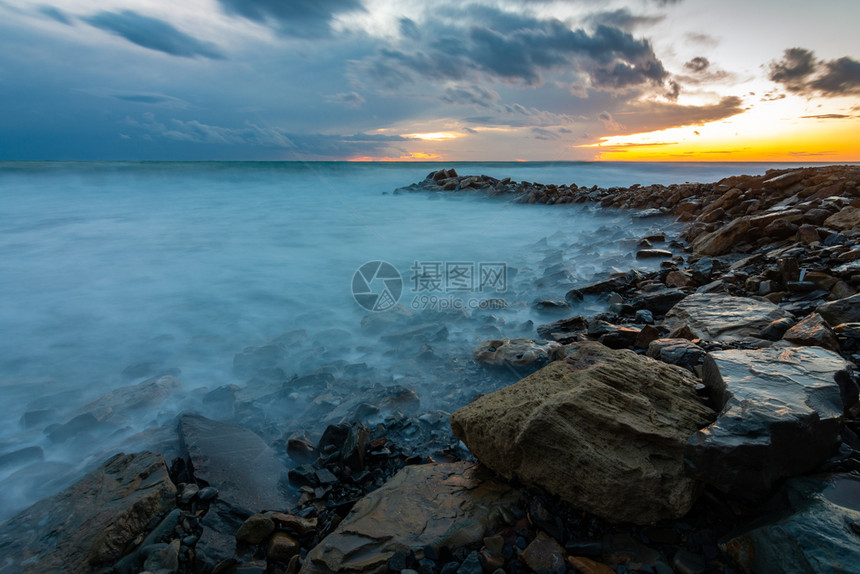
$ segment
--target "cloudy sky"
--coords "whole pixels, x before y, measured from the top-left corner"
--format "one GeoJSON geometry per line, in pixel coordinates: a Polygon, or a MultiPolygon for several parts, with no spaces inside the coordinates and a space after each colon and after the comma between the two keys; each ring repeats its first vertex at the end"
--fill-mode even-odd
{"type": "Polygon", "coordinates": [[[860,1],[856,0],[424,0],[75,0],[0,0],[0,159],[254,159],[613,160],[860,161],[860,1]]]}

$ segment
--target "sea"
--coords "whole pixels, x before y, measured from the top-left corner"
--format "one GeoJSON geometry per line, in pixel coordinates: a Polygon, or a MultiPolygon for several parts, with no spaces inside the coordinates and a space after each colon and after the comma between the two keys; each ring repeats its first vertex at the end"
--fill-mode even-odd
{"type": "MultiPolygon", "coordinates": [[[[724,163],[547,163],[161,162],[0,162],[0,521],[65,487],[113,453],[148,446],[145,438],[174,425],[178,414],[189,411],[229,421],[236,413],[212,408],[211,392],[225,388],[250,406],[299,377],[359,365],[378,385],[406,385],[420,398],[420,411],[451,412],[469,400],[469,378],[476,372],[471,350],[482,341],[502,337],[536,337],[535,326],[578,313],[600,312],[606,303],[592,298],[552,313],[540,301],[564,300],[564,292],[615,272],[657,267],[657,262],[635,260],[636,239],[659,232],[678,233],[680,226],[667,217],[643,218],[632,212],[599,208],[596,204],[530,205],[473,193],[396,192],[439,168],[452,168],[462,175],[485,175],[522,181],[602,187],[711,181],[798,164],[724,163]],[[275,374],[263,380],[236,366],[237,356],[274,342],[286,347],[275,374]],[[131,388],[166,373],[180,382],[169,394],[130,405],[118,400],[131,388]],[[413,330],[392,338],[369,326],[385,324],[385,313],[401,313],[413,330]],[[87,407],[104,395],[96,419],[115,409],[109,425],[93,419],[87,407]],[[435,368],[425,368],[414,357],[429,355],[435,368]]],[[[267,413],[269,426],[319,433],[323,420],[297,420],[303,405],[319,398],[295,393],[291,412],[267,413]]],[[[498,374],[499,386],[518,373],[498,374]]]]}

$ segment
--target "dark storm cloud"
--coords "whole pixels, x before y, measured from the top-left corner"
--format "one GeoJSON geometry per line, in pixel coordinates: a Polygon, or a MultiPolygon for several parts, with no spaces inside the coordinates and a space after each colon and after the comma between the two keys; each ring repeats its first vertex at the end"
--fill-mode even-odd
{"type": "Polygon", "coordinates": [[[656,130],[693,125],[698,125],[727,118],[742,113],[747,109],[740,98],[736,96],[723,97],[718,103],[702,106],[687,106],[671,103],[654,101],[638,102],[625,110],[624,121],[625,127],[638,132],[656,130]]]}
{"type": "Polygon", "coordinates": [[[409,18],[404,17],[399,20],[399,30],[401,35],[406,38],[416,40],[420,38],[420,31],[416,23],[409,18]]]}
{"type": "Polygon", "coordinates": [[[235,14],[256,22],[271,26],[281,33],[286,35],[310,38],[329,34],[331,22],[337,14],[364,9],[361,0],[218,0],[228,14],[235,14]]]}
{"type": "Polygon", "coordinates": [[[213,59],[224,59],[225,57],[214,44],[202,41],[180,31],[165,21],[139,14],[129,10],[119,12],[110,12],[104,11],[83,20],[93,26],[122,37],[136,45],[175,56],[194,58],[199,56],[213,59]]]}
{"type": "Polygon", "coordinates": [[[635,15],[625,7],[617,10],[596,13],[588,16],[585,21],[592,25],[602,25],[614,27],[630,32],[637,27],[652,25],[658,23],[664,19],[664,16],[645,16],[635,15]]]}
{"type": "Polygon", "coordinates": [[[58,22],[68,25],[72,25],[72,21],[70,17],[64,12],[55,7],[49,6],[43,6],[38,9],[42,14],[58,22]]]}
{"type": "Polygon", "coordinates": [[[806,78],[816,71],[816,61],[813,52],[802,48],[792,48],[785,51],[783,57],[780,61],[775,61],[770,63],[770,68],[769,79],[775,82],[784,84],[789,90],[796,91],[802,91],[806,78]]]}
{"type": "Polygon", "coordinates": [[[600,25],[591,33],[581,29],[573,30],[557,19],[540,20],[483,7],[470,6],[464,9],[469,17],[466,21],[481,22],[467,29],[438,23],[427,24],[422,36],[431,39],[419,44],[412,50],[382,49],[375,61],[362,63],[366,72],[390,86],[401,84],[417,76],[433,80],[461,80],[474,77],[477,72],[492,80],[536,86],[543,84],[543,72],[556,71],[587,74],[593,87],[609,90],[660,84],[669,76],[647,40],[634,38],[630,33],[611,26],[600,25]]]}
{"type": "Polygon", "coordinates": [[[769,63],[769,79],[783,85],[790,92],[805,95],[818,94],[835,97],[860,94],[860,62],[847,57],[826,61],[818,61],[811,50],[795,47],[785,51],[781,60],[769,63]]]}
{"type": "Polygon", "coordinates": [[[801,119],[851,119],[852,116],[844,114],[820,114],[818,115],[812,115],[800,116],[801,119]]]}

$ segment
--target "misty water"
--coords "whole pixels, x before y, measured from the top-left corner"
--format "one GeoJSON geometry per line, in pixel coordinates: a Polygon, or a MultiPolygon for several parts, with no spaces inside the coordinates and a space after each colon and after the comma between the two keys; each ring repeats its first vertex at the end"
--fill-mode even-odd
{"type": "MultiPolygon", "coordinates": [[[[666,218],[636,218],[634,213],[599,209],[593,205],[522,205],[472,194],[392,193],[396,188],[424,179],[434,164],[285,163],[0,163],[0,402],[0,520],[70,484],[80,474],[118,450],[147,447],[147,431],[170,427],[177,413],[195,411],[214,418],[230,419],[230,413],[216,412],[203,401],[209,391],[232,384],[249,405],[294,376],[304,376],[331,365],[363,364],[381,384],[405,382],[421,397],[421,411],[456,409],[470,391],[445,389],[450,372],[433,376],[415,369],[415,349],[361,331],[361,320],[370,313],[359,306],[352,294],[355,271],[367,261],[387,261],[400,273],[403,288],[398,301],[416,314],[411,324],[437,324],[448,331],[433,347],[440,362],[471,364],[471,349],[482,340],[502,336],[536,336],[533,326],[579,312],[600,311],[601,302],[590,300],[560,316],[540,314],[531,303],[540,297],[563,298],[565,291],[613,271],[658,265],[634,260],[634,240],[653,231],[679,229],[666,218]],[[51,432],[77,415],[85,404],[115,389],[136,384],[161,373],[173,373],[182,385],[157,406],[70,438],[51,432]],[[289,343],[283,381],[250,380],[233,369],[234,356],[247,347],[263,345],[277,336],[289,343]],[[447,263],[467,266],[476,274],[467,288],[422,290],[412,268],[434,269],[447,263]],[[505,269],[506,282],[481,284],[481,265],[505,269]],[[568,282],[548,281],[561,269],[571,274],[568,282]],[[438,311],[439,304],[457,301],[464,309],[438,311]],[[504,302],[505,308],[486,308],[489,300],[504,302]]],[[[760,164],[454,163],[457,172],[548,183],[604,186],[714,180],[740,173],[758,174],[773,166],[760,164]]],[[[273,426],[295,424],[287,414],[267,413],[273,426]]],[[[295,395],[296,410],[315,397],[295,395]]]]}

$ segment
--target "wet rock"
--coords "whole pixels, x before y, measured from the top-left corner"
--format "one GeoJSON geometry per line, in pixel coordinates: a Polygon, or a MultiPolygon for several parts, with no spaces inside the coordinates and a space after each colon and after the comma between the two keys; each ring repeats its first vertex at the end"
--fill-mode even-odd
{"type": "Polygon", "coordinates": [[[583,556],[570,556],[568,560],[571,565],[575,568],[577,573],[584,574],[616,574],[615,570],[604,564],[583,556]]]}
{"type": "Polygon", "coordinates": [[[816,308],[816,312],[830,325],[836,325],[844,323],[856,322],[860,322],[860,294],[837,300],[826,303],[816,308]]]}
{"type": "Polygon", "coordinates": [[[683,515],[690,507],[697,491],[695,483],[684,475],[682,453],[688,438],[712,418],[712,412],[695,396],[695,380],[674,367],[622,350],[614,351],[596,343],[574,344],[566,360],[553,363],[513,385],[482,397],[451,415],[452,430],[479,460],[506,478],[516,478],[526,484],[536,484],[569,502],[609,520],[642,523],[683,515]]]}
{"type": "Polygon", "coordinates": [[[661,258],[668,259],[672,258],[673,254],[672,252],[667,250],[661,249],[639,249],[636,254],[636,258],[638,259],[661,258]]]}
{"type": "Polygon", "coordinates": [[[657,315],[664,315],[677,304],[686,298],[687,294],[680,290],[676,289],[663,289],[653,292],[645,293],[634,298],[631,303],[635,310],[643,309],[648,310],[657,315]]]}
{"type": "Polygon", "coordinates": [[[688,326],[695,337],[710,340],[726,340],[739,339],[757,334],[775,320],[791,317],[790,313],[769,302],[745,297],[736,297],[720,293],[696,293],[687,297],[672,308],[666,315],[665,325],[670,331],[684,325],[688,326]]]}
{"type": "Polygon", "coordinates": [[[799,345],[816,346],[838,352],[839,350],[839,344],[836,336],[828,325],[818,313],[813,313],[786,331],[783,337],[785,340],[799,345]]]}
{"type": "Polygon", "coordinates": [[[665,283],[668,287],[680,288],[687,287],[693,287],[697,286],[697,283],[690,274],[683,271],[674,270],[669,272],[666,276],[665,283]]]}
{"type": "Polygon", "coordinates": [[[300,552],[301,548],[300,544],[295,538],[284,532],[275,532],[270,539],[267,548],[267,559],[271,562],[288,562],[293,556],[297,556],[300,552]]]}
{"type": "Polygon", "coordinates": [[[245,520],[235,534],[237,540],[255,545],[264,541],[275,529],[275,524],[273,519],[269,516],[265,514],[255,514],[245,520]]]}
{"type": "Polygon", "coordinates": [[[714,256],[726,254],[736,245],[746,240],[749,236],[752,228],[750,222],[750,217],[744,216],[736,219],[712,232],[699,237],[692,243],[693,251],[698,254],[714,256]]]}
{"type": "Polygon", "coordinates": [[[362,319],[360,325],[362,332],[366,334],[377,334],[394,329],[404,328],[413,316],[413,312],[403,305],[397,304],[382,312],[375,312],[365,315],[362,319]]]}
{"type": "Polygon", "coordinates": [[[360,571],[370,574],[386,572],[390,561],[398,550],[408,551],[414,548],[431,548],[437,552],[444,547],[454,548],[478,543],[501,522],[501,509],[516,503],[520,495],[510,487],[494,481],[486,470],[472,463],[460,462],[407,466],[382,487],[358,501],[350,513],[336,529],[311,550],[301,570],[303,574],[360,571]]]}
{"type": "Polygon", "coordinates": [[[559,343],[552,341],[537,341],[525,338],[517,338],[511,339],[506,338],[486,341],[477,346],[473,352],[474,358],[479,362],[487,365],[496,366],[512,365],[517,366],[541,366],[547,363],[552,352],[559,348],[559,343]]]}
{"type": "Polygon", "coordinates": [[[200,416],[187,414],[180,417],[179,427],[182,450],[191,463],[196,479],[218,489],[219,499],[225,504],[255,512],[263,510],[282,510],[290,507],[293,501],[286,487],[286,469],[269,448],[256,434],[235,424],[210,420],[200,416]]]}
{"type": "Polygon", "coordinates": [[[166,465],[161,456],[149,451],[129,455],[117,454],[79,481],[60,493],[35,504],[0,527],[0,556],[4,556],[3,571],[27,573],[64,572],[85,574],[112,565],[127,552],[138,535],[147,531],[151,522],[167,513],[173,507],[176,490],[169,477],[166,465]]]}
{"type": "Polygon", "coordinates": [[[780,340],[788,330],[795,325],[796,322],[792,319],[784,318],[783,319],[779,319],[772,322],[763,329],[760,334],[761,337],[768,340],[775,341],[780,340]]]}
{"type": "Polygon", "coordinates": [[[797,233],[797,239],[802,242],[808,244],[820,241],[821,237],[816,226],[808,224],[804,224],[799,226],[797,233]]]}
{"type": "Polygon", "coordinates": [[[539,532],[535,539],[529,544],[519,557],[532,571],[537,572],[541,569],[551,572],[557,572],[560,567],[564,567],[566,553],[564,548],[554,539],[543,532],[539,532]]]}
{"type": "Polygon", "coordinates": [[[588,321],[582,316],[577,316],[538,326],[537,329],[538,334],[545,339],[558,341],[570,339],[588,330],[588,321]]]}
{"type": "Polygon", "coordinates": [[[858,546],[858,532],[848,525],[860,524],[860,479],[855,475],[837,475],[795,478],[788,480],[778,494],[769,501],[763,516],[744,532],[734,534],[721,546],[744,571],[765,574],[781,574],[785,572],[825,573],[854,571],[860,561],[858,546]]]}
{"type": "Polygon", "coordinates": [[[680,366],[689,370],[694,373],[697,373],[697,368],[703,364],[706,353],[702,348],[688,340],[680,338],[676,339],[658,339],[650,343],[647,354],[650,357],[667,363],[680,366]]]}
{"type": "Polygon", "coordinates": [[[693,475],[725,492],[741,498],[755,499],[765,495],[775,480],[809,471],[827,459],[839,443],[843,406],[836,377],[848,364],[836,354],[818,347],[800,347],[780,349],[715,351],[706,356],[702,377],[720,414],[714,423],[696,433],[689,441],[686,457],[693,475]]]}
{"type": "Polygon", "coordinates": [[[37,446],[30,446],[0,455],[0,470],[5,470],[9,468],[21,466],[34,462],[44,461],[44,453],[42,448],[37,446]]]}
{"type": "MultiPolygon", "coordinates": [[[[369,429],[360,423],[341,423],[336,425],[329,425],[324,432],[317,446],[317,451],[323,453],[336,453],[337,462],[342,469],[349,468],[352,473],[357,473],[364,469],[364,457],[370,434],[369,429]]],[[[331,454],[327,458],[332,458],[331,454]]]]}
{"type": "Polygon", "coordinates": [[[841,231],[845,231],[855,229],[860,229],[860,208],[848,206],[837,213],[827,218],[824,222],[824,226],[841,231]]]}

